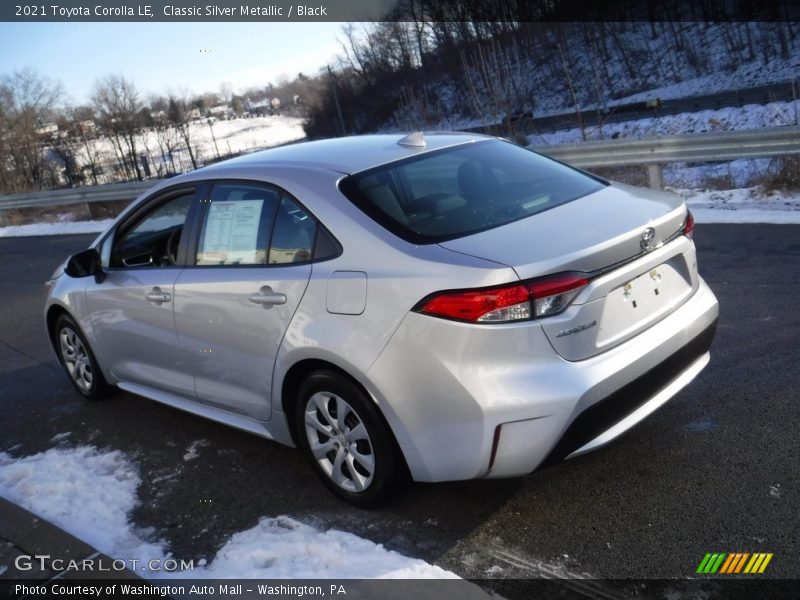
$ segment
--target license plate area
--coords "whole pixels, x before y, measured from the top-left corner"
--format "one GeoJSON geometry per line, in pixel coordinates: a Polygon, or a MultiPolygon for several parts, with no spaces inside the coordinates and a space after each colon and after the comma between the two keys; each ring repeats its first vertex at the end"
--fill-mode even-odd
{"type": "Polygon", "coordinates": [[[597,346],[603,347],[613,343],[617,340],[645,327],[666,315],[691,294],[692,285],[685,261],[673,259],[652,268],[613,290],[606,296],[597,346]]]}

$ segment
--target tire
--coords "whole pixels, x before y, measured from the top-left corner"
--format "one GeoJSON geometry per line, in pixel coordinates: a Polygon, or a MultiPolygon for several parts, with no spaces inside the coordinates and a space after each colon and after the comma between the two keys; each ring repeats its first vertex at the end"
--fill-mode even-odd
{"type": "Polygon", "coordinates": [[[322,482],[339,498],[360,507],[374,507],[388,501],[397,490],[404,473],[400,455],[391,433],[374,403],[355,383],[335,371],[318,371],[311,374],[301,385],[295,405],[295,422],[298,442],[322,482]],[[343,421],[339,418],[344,411],[343,421]]]}
{"type": "Polygon", "coordinates": [[[111,389],[105,379],[94,355],[80,328],[70,316],[63,314],[57,319],[54,329],[54,336],[58,357],[72,384],[79,393],[90,400],[100,400],[107,396],[111,389]]]}

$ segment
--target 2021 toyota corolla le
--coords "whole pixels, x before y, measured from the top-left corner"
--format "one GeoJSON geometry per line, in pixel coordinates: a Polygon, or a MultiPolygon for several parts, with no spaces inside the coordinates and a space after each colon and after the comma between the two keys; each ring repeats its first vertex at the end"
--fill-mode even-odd
{"type": "Polygon", "coordinates": [[[50,280],[45,321],[55,350],[78,391],[89,398],[100,398],[110,385],[303,449],[322,480],[340,497],[366,506],[385,498],[404,475],[427,482],[524,475],[541,466],[594,449],[635,425],[689,383],[707,364],[718,313],[716,298],[697,273],[692,217],[679,197],[611,183],[501,140],[468,134],[413,134],[354,137],[293,145],[248,155],[162,182],[135,202],[86,250],[72,257],[50,280]]]}

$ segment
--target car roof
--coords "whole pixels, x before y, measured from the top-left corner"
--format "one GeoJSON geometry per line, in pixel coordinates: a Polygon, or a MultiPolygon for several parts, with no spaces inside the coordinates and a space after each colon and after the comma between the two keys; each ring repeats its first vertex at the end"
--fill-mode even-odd
{"type": "Polygon", "coordinates": [[[216,172],[232,169],[273,166],[301,166],[324,169],[346,174],[351,174],[404,158],[444,148],[493,138],[478,134],[453,132],[424,133],[424,146],[400,144],[401,139],[413,144],[416,140],[402,134],[385,134],[354,136],[298,143],[251,153],[204,168],[203,173],[209,177],[216,172]]]}

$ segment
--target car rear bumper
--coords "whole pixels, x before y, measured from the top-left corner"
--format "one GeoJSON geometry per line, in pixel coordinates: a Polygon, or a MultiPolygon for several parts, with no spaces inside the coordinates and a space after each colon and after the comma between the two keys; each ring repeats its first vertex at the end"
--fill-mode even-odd
{"type": "Polygon", "coordinates": [[[367,387],[380,406],[394,432],[414,478],[419,481],[440,481],[490,477],[509,477],[527,474],[539,467],[592,450],[607,443],[646,417],[689,383],[706,365],[718,315],[718,301],[702,279],[698,289],[681,307],[639,335],[603,353],[585,360],[571,362],[559,357],[536,322],[489,326],[464,324],[411,313],[367,373],[367,387]]]}

